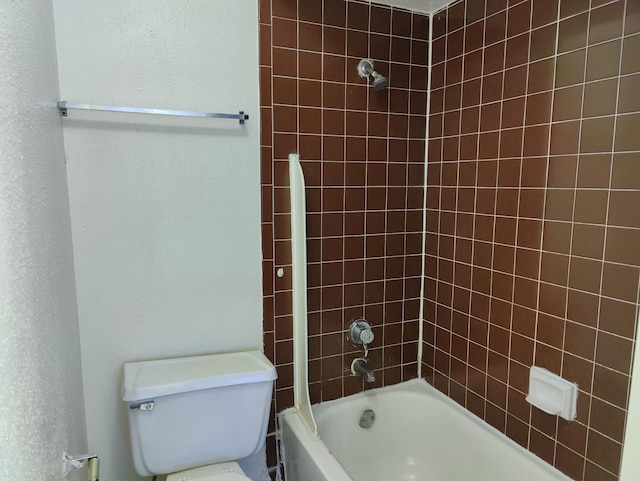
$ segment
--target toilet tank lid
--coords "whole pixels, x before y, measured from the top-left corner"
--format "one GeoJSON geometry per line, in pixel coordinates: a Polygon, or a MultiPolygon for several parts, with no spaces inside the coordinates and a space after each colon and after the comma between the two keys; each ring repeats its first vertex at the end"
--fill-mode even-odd
{"type": "Polygon", "coordinates": [[[122,385],[122,401],[136,401],[185,392],[225,386],[272,381],[277,377],[275,368],[262,352],[258,350],[178,358],[128,363],[124,365],[122,385]]]}

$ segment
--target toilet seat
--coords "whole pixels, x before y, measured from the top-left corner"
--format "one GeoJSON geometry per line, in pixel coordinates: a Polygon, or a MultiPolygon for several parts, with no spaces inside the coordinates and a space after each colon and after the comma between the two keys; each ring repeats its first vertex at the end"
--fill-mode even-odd
{"type": "Polygon", "coordinates": [[[241,475],[237,473],[229,473],[215,474],[209,475],[202,477],[191,477],[185,472],[180,473],[175,473],[181,476],[176,478],[167,478],[167,481],[175,479],[175,481],[252,481],[247,476],[241,475]]]}
{"type": "Polygon", "coordinates": [[[171,474],[167,477],[166,481],[252,481],[244,473],[237,462],[225,462],[192,469],[171,474]]]}
{"type": "Polygon", "coordinates": [[[202,481],[250,481],[250,479],[244,475],[240,475],[236,473],[226,473],[224,474],[214,475],[213,477],[207,478],[202,478],[202,481]]]}

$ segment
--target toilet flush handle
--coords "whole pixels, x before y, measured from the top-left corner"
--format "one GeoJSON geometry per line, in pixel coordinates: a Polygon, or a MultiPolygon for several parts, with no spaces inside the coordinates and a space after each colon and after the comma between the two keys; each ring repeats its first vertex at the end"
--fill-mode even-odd
{"type": "Polygon", "coordinates": [[[132,410],[151,411],[154,409],[155,403],[154,401],[144,401],[146,402],[137,403],[133,403],[128,406],[132,410]]]}

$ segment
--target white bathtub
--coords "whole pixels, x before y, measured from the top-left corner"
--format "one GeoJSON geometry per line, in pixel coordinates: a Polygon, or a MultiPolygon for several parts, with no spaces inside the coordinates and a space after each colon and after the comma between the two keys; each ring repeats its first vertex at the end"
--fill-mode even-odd
{"type": "Polygon", "coordinates": [[[369,391],[318,405],[313,407],[320,437],[314,439],[295,410],[289,409],[280,415],[286,481],[517,481],[571,480],[570,479],[464,409],[420,378],[392,386],[369,391]],[[372,409],[376,415],[375,423],[368,430],[358,426],[358,418],[365,409],[372,409]]]}

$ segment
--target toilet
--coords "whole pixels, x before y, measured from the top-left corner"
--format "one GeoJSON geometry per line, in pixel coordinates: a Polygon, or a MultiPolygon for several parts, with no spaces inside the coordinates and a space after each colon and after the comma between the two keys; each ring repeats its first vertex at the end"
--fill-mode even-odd
{"type": "Polygon", "coordinates": [[[256,454],[263,448],[267,432],[273,383],[277,376],[275,368],[260,350],[228,353],[128,363],[124,365],[122,384],[122,399],[127,405],[132,454],[135,469],[140,476],[163,475],[168,474],[167,481],[249,481],[236,460],[256,454]]]}

